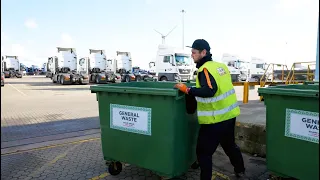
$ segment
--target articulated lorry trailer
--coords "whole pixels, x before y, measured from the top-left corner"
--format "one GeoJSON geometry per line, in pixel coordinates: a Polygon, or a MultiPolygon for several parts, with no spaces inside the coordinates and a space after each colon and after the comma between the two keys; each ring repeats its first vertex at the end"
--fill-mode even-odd
{"type": "Polygon", "coordinates": [[[18,56],[12,56],[4,55],[6,56],[2,56],[3,66],[4,69],[3,70],[5,78],[14,78],[12,77],[22,78],[22,72],[20,70],[20,62],[18,56]]]}
{"type": "Polygon", "coordinates": [[[63,85],[68,84],[88,84],[89,82],[89,77],[87,73],[85,72],[78,72],[77,69],[78,62],[75,48],[67,48],[57,47],[57,56],[51,57],[48,60],[48,64],[50,63],[51,64],[50,71],[52,74],[52,78],[53,83],[58,83],[63,85]]]}

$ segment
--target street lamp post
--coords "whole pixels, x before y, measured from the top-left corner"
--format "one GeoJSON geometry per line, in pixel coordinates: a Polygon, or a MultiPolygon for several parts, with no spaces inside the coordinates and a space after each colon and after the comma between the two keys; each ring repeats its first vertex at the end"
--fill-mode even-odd
{"type": "Polygon", "coordinates": [[[181,10],[182,16],[182,47],[184,50],[184,15],[186,11],[185,10],[181,10]]]}

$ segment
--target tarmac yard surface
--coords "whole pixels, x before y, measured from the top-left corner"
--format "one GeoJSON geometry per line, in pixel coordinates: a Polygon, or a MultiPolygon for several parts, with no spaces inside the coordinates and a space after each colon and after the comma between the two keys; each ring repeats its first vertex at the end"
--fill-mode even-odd
{"type": "MultiPolygon", "coordinates": [[[[123,164],[124,166],[122,171],[118,176],[113,176],[108,173],[107,166],[103,158],[101,147],[98,111],[98,103],[94,94],[89,91],[89,85],[65,85],[53,84],[50,79],[43,76],[25,76],[21,79],[5,79],[5,86],[1,88],[1,179],[5,180],[24,179],[133,179],[141,180],[148,179],[160,179],[157,175],[151,171],[127,164],[123,164]]],[[[248,179],[260,179],[266,180],[268,176],[265,159],[243,154],[246,165],[248,179]]],[[[228,158],[220,148],[213,157],[214,168],[213,179],[231,179],[233,168],[230,164],[228,158]]],[[[199,179],[199,169],[196,170],[190,169],[187,173],[176,179],[199,179]]],[[[242,101],[242,87],[236,87],[238,98],[242,101]]],[[[258,96],[250,89],[250,100],[257,100],[258,96]]],[[[244,112],[242,108],[242,113],[246,114],[246,120],[250,113],[244,112]]]]}

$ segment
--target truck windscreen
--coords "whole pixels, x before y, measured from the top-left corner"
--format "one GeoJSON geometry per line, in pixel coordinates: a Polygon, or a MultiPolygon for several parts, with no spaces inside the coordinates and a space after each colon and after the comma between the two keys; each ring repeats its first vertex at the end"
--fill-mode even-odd
{"type": "Polygon", "coordinates": [[[191,65],[192,61],[191,57],[186,55],[184,55],[176,54],[175,57],[176,62],[177,66],[187,65],[191,65]]]}

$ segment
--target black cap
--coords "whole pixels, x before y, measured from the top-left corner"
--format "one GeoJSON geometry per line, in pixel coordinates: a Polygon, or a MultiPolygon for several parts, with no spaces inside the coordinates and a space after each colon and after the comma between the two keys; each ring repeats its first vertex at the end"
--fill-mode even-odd
{"type": "Polygon", "coordinates": [[[209,52],[210,52],[210,48],[211,49],[209,44],[206,40],[202,39],[198,39],[194,41],[192,45],[193,46],[185,46],[191,48],[198,50],[204,50],[204,49],[209,52]]]}

